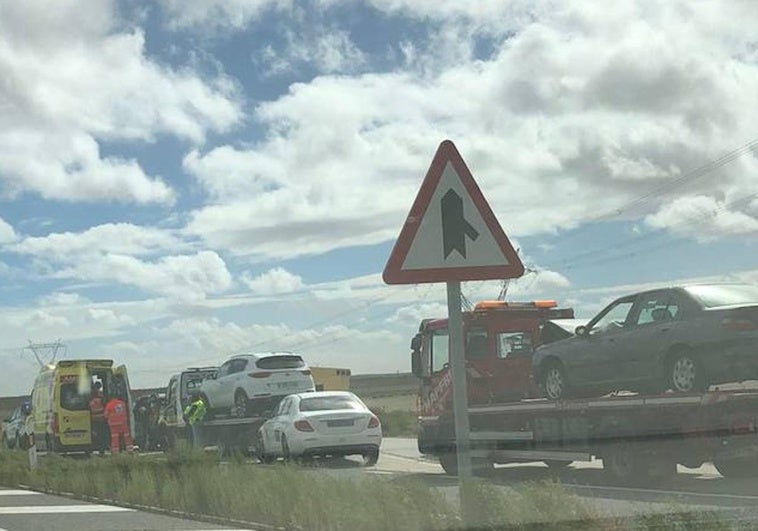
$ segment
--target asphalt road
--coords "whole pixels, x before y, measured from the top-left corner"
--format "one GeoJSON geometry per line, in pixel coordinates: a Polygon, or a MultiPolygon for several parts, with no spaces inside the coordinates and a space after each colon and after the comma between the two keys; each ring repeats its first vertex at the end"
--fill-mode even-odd
{"type": "Polygon", "coordinates": [[[92,531],[105,529],[114,530],[219,530],[228,528],[107,505],[88,503],[57,496],[52,496],[31,491],[14,489],[0,489],[0,531],[34,531],[65,530],[92,531]]]}

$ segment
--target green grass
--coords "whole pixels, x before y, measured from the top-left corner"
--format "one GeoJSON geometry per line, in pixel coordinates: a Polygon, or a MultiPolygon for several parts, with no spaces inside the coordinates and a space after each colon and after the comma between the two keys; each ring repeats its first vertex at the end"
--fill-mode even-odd
{"type": "Polygon", "coordinates": [[[373,411],[378,417],[382,425],[382,432],[384,437],[415,437],[417,433],[417,428],[418,422],[416,413],[412,411],[400,410],[386,410],[379,408],[373,409],[373,411]]]}
{"type": "MultiPolygon", "coordinates": [[[[288,465],[266,467],[254,466],[239,458],[230,463],[218,463],[215,455],[183,451],[163,457],[121,455],[114,457],[79,459],[50,456],[42,457],[38,470],[29,471],[25,453],[0,451],[0,483],[7,486],[22,485],[95,497],[102,499],[279,526],[283,528],[319,531],[461,529],[461,521],[456,501],[438,489],[414,479],[362,475],[354,479],[288,465]]],[[[608,519],[555,482],[539,482],[510,487],[497,486],[476,479],[465,486],[469,508],[468,529],[581,529],[611,531],[627,529],[732,529],[729,523],[710,513],[688,513],[646,516],[630,524],[608,519]]]]}

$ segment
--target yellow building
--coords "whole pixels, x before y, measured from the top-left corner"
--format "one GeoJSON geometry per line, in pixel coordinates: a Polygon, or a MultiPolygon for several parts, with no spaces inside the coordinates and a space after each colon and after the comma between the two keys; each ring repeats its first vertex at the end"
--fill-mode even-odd
{"type": "Polygon", "coordinates": [[[310,367],[311,373],[314,380],[316,391],[330,391],[339,390],[348,391],[350,388],[350,379],[351,371],[348,369],[321,367],[310,367]]]}

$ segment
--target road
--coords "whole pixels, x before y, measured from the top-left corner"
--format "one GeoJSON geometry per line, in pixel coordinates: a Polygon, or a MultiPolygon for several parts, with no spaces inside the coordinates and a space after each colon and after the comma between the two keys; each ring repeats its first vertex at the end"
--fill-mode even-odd
{"type": "MultiPolygon", "coordinates": [[[[613,485],[602,471],[602,461],[595,460],[589,463],[577,462],[557,474],[542,463],[499,465],[489,480],[498,485],[513,486],[520,483],[558,478],[563,485],[601,511],[611,516],[621,516],[658,511],[670,511],[674,507],[690,506],[705,509],[752,509],[758,506],[758,479],[735,480],[723,478],[710,463],[694,470],[679,466],[677,477],[656,484],[634,487],[613,485]]],[[[443,488],[454,488],[457,479],[446,476],[436,460],[424,457],[418,453],[415,439],[385,438],[382,445],[382,455],[375,469],[377,474],[401,474],[420,478],[430,484],[443,488]]]]}
{"type": "Polygon", "coordinates": [[[118,507],[111,505],[88,503],[57,496],[42,494],[33,491],[14,489],[0,489],[0,531],[34,531],[65,530],[92,531],[106,529],[131,530],[221,530],[229,528],[118,507]]]}

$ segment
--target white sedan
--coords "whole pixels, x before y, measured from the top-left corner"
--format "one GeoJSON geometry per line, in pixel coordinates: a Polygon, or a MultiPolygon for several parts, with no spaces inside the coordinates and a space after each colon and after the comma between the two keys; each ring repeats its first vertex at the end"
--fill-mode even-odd
{"type": "Polygon", "coordinates": [[[363,455],[366,466],[373,466],[378,460],[382,436],[380,421],[357,396],[350,392],[338,391],[312,392],[289,395],[281,401],[273,417],[264,423],[258,433],[257,449],[259,458],[262,462],[271,462],[278,457],[288,458],[297,457],[363,455]]]}

